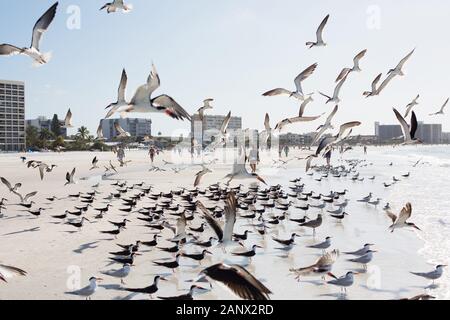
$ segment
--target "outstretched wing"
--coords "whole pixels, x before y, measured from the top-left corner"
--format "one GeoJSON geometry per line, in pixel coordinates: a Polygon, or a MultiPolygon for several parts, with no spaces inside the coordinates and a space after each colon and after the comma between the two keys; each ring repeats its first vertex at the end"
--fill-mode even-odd
{"type": "Polygon", "coordinates": [[[294,81],[297,91],[298,92],[303,95],[303,91],[302,89],[301,82],[303,81],[313,74],[319,64],[315,63],[307,68],[303,71],[296,77],[294,81]]]}
{"type": "Polygon", "coordinates": [[[29,193],[23,198],[23,202],[25,202],[29,199],[34,196],[39,192],[36,191],[34,192],[29,193]]]}
{"type": "Polygon", "coordinates": [[[236,213],[237,201],[234,193],[230,192],[225,202],[224,212],[225,220],[225,226],[223,235],[223,241],[231,241],[234,227],[236,220],[236,213]]]}
{"type": "Polygon", "coordinates": [[[394,112],[400,124],[401,125],[405,140],[411,140],[411,135],[409,126],[405,120],[398,111],[394,108],[394,112]]]}
{"type": "Polygon", "coordinates": [[[273,96],[282,95],[286,95],[290,96],[292,93],[292,92],[286,89],[282,88],[278,88],[271,90],[264,93],[263,96],[273,96]]]}
{"type": "Polygon", "coordinates": [[[171,97],[167,95],[160,95],[151,101],[153,106],[155,106],[157,109],[164,110],[166,114],[175,119],[180,120],[185,120],[183,119],[191,120],[191,117],[187,111],[182,107],[171,97]]]}
{"type": "Polygon", "coordinates": [[[319,42],[323,42],[323,31],[328,21],[330,15],[327,15],[323,20],[318,28],[316,34],[318,43],[319,42]]]}
{"type": "Polygon", "coordinates": [[[11,191],[13,189],[10,182],[6,179],[6,178],[2,177],[0,178],[3,184],[11,191]]]}
{"type": "Polygon", "coordinates": [[[118,91],[118,103],[125,103],[126,101],[125,94],[127,83],[127,74],[125,70],[126,69],[123,69],[119,86],[118,91]]]}
{"type": "Polygon", "coordinates": [[[201,212],[206,220],[208,224],[209,224],[216,234],[220,242],[223,238],[223,231],[219,224],[200,201],[197,201],[196,206],[201,212]]]}
{"type": "Polygon", "coordinates": [[[39,50],[39,44],[43,34],[46,31],[53,20],[55,16],[57,7],[58,6],[58,2],[55,3],[55,4],[46,11],[36,23],[33,29],[31,48],[35,48],[38,52],[39,50]]]}
{"type": "Polygon", "coordinates": [[[19,54],[22,50],[19,48],[15,46],[8,44],[1,44],[0,47],[0,55],[14,55],[19,54]]]}

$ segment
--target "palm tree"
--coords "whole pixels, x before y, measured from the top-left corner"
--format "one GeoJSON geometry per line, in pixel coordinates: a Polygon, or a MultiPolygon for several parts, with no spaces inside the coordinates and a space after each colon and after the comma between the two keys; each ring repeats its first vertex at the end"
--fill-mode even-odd
{"type": "Polygon", "coordinates": [[[78,129],[78,131],[76,137],[84,141],[87,140],[89,140],[89,130],[85,127],[83,126],[78,129]]]}

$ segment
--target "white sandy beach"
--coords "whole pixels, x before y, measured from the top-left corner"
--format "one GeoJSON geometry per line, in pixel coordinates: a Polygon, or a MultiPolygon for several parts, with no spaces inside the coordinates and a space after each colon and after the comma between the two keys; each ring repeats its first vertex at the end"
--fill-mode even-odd
{"type": "MultiPolygon", "coordinates": [[[[377,176],[376,181],[352,182],[350,178],[328,178],[319,183],[305,173],[303,161],[293,161],[284,169],[262,168],[260,172],[269,185],[282,184],[288,193],[289,180],[301,177],[307,191],[312,190],[326,194],[332,191],[350,190],[346,197],[351,200],[346,210],[350,214],[342,224],[334,222],[324,210],[324,223],[313,240],[312,232],[285,221],[277,228],[280,232],[273,235],[270,231],[263,237],[256,233],[251,234],[245,245],[259,244],[264,247],[248,266],[249,270],[273,292],[271,299],[337,299],[340,288],[323,284],[318,277],[306,277],[298,283],[288,269],[311,265],[320,255],[320,250],[309,249],[305,246],[323,241],[326,236],[333,237],[333,247],[343,252],[356,250],[366,243],[374,243],[377,251],[367,273],[357,275],[355,283],[348,291],[347,299],[399,299],[423,293],[429,282],[408,272],[433,270],[435,264],[448,262],[450,247],[448,238],[450,221],[441,211],[449,207],[450,182],[446,179],[450,172],[450,158],[447,164],[439,162],[430,147],[395,149],[389,148],[369,148],[369,154],[365,157],[359,149],[346,154],[344,159],[366,159],[372,165],[359,169],[361,177],[377,176]],[[414,211],[411,219],[422,228],[422,232],[399,230],[392,234],[387,230],[391,222],[382,209],[387,201],[397,214],[407,201],[413,204],[414,211]],[[288,238],[293,231],[302,235],[288,257],[280,257],[271,235],[288,238]],[[355,202],[370,192],[384,200],[378,208],[355,202]],[[382,183],[409,171],[412,175],[389,188],[384,188],[382,183]],[[432,164],[412,168],[412,164],[422,157],[432,164]]],[[[165,172],[149,172],[150,165],[146,151],[127,151],[127,160],[133,160],[127,167],[119,168],[118,174],[102,181],[103,164],[115,159],[113,153],[48,153],[26,154],[27,158],[58,165],[41,183],[37,169],[28,169],[19,159],[19,154],[0,154],[0,174],[13,183],[22,182],[21,193],[40,191],[34,199],[37,203],[36,207],[49,208],[37,219],[15,204],[18,198],[0,185],[0,196],[10,199],[0,221],[0,262],[22,268],[28,272],[28,277],[15,277],[7,283],[0,283],[0,299],[83,299],[64,293],[74,289],[73,284],[80,269],[80,286],[85,286],[91,276],[101,276],[104,280],[92,299],[149,299],[143,295],[131,295],[119,289],[121,281],[99,273],[120,266],[116,264],[108,266],[108,252],[120,250],[115,243],[130,244],[138,240],[152,240],[152,231],[142,226],[143,222],[136,219],[137,213],[127,214],[118,210],[122,206],[118,200],[112,200],[113,207],[102,220],[93,219],[96,212],[90,208],[86,215],[94,223],[87,223],[80,232],[68,225],[60,224],[49,216],[62,214],[81,202],[72,200],[56,201],[50,204],[45,198],[50,196],[65,197],[69,194],[91,191],[91,186],[100,182],[94,207],[101,207],[108,202],[102,199],[115,189],[110,184],[116,180],[127,181],[129,185],[142,182],[154,186],[153,192],[169,191],[182,187],[193,188],[194,174],[200,170],[199,166],[183,164],[163,166],[162,160],[173,161],[171,152],[167,152],[157,158],[155,165],[169,169],[165,172]],[[129,215],[131,222],[116,240],[100,231],[114,229],[108,221],[120,221],[129,215]],[[77,184],[64,187],[65,173],[74,167],[78,168],[75,177],[77,184]],[[100,169],[89,171],[93,156],[98,156],[100,169]],[[81,245],[96,242],[93,248],[77,253],[81,245]],[[176,175],[169,167],[188,167],[176,175]],[[38,231],[20,232],[38,227],[38,231]]],[[[201,267],[191,260],[183,258],[174,278],[171,271],[151,264],[153,260],[172,256],[157,249],[143,247],[142,255],[137,257],[130,275],[125,279],[127,287],[144,287],[151,284],[155,274],[165,274],[170,281],[161,283],[157,296],[171,296],[185,293],[191,285],[183,280],[195,278],[199,271],[211,264],[224,261],[245,264],[247,260],[223,255],[220,249],[212,248],[214,255],[204,260],[201,267]]],[[[217,164],[209,166],[213,173],[204,176],[200,189],[220,180],[230,171],[231,165],[217,164]]],[[[351,270],[360,270],[361,266],[345,261],[349,256],[341,255],[334,266],[333,273],[340,276],[351,270]]],[[[450,286],[447,272],[438,282],[438,287],[426,291],[440,299],[447,299],[450,286]]],[[[195,299],[233,299],[232,295],[216,285],[211,292],[195,296],[195,299]]],[[[246,222],[239,219],[234,232],[244,232],[246,222]]],[[[303,217],[303,211],[293,208],[289,211],[290,217],[303,217]]],[[[154,202],[146,198],[138,204],[137,209],[154,202]]],[[[198,215],[188,225],[199,226],[202,221],[198,215]]],[[[320,210],[310,209],[307,216],[314,219],[320,210]]],[[[187,244],[182,250],[190,252],[200,250],[187,244]]],[[[214,234],[208,228],[201,237],[205,239],[214,234]]],[[[161,242],[160,246],[171,247],[171,242],[161,242]]],[[[164,237],[169,238],[172,232],[163,230],[164,237]]],[[[297,149],[288,158],[300,154],[297,149]]],[[[332,164],[341,164],[336,156],[332,164]]],[[[235,181],[232,186],[238,185],[241,181],[235,181]]]]}

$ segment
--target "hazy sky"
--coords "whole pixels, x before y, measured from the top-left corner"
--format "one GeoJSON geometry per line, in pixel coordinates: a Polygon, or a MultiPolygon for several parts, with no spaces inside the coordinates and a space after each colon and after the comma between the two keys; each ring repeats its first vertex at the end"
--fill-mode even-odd
{"type": "MultiPolygon", "coordinates": [[[[69,107],[73,110],[75,126],[87,125],[93,133],[100,119],[105,115],[104,107],[115,100],[122,67],[126,69],[129,77],[127,95],[129,100],[139,84],[145,83],[153,60],[163,83],[155,94],[169,94],[191,113],[201,106],[203,98],[215,98],[213,114],[224,114],[231,110],[233,115],[242,116],[244,127],[263,128],[264,113],[269,112],[273,127],[278,120],[298,114],[298,102],[286,97],[262,97],[261,93],[279,86],[294,90],[293,78],[303,69],[315,62],[319,64],[315,74],[303,84],[305,92],[322,91],[332,95],[335,79],[343,66],[351,66],[354,55],[363,49],[369,49],[361,65],[363,72],[352,74],[342,89],[340,110],[334,121],[338,125],[347,121],[360,120],[364,125],[354,133],[373,134],[375,119],[385,123],[397,123],[391,107],[402,109],[420,92],[421,97],[417,112],[419,121],[443,123],[445,130],[450,131],[450,115],[432,119],[427,114],[437,111],[449,95],[450,66],[447,61],[450,54],[450,43],[447,34],[450,29],[450,2],[441,0],[365,1],[233,0],[214,1],[208,0],[129,0],[135,9],[129,14],[99,12],[104,0],[61,0],[55,20],[41,43],[41,51],[53,51],[53,57],[49,64],[39,68],[31,68],[31,60],[26,57],[0,57],[0,79],[26,81],[27,118],[58,113],[62,118],[69,107]],[[380,97],[365,99],[362,95],[377,74],[393,68],[415,46],[416,52],[404,68],[407,76],[394,79],[380,97]],[[323,48],[306,49],[305,41],[315,40],[315,31],[326,14],[331,14],[324,36],[328,46],[323,48]],[[73,5],[80,7],[80,29],[67,28],[67,21],[73,15],[66,12],[73,5]]],[[[55,1],[3,0],[0,15],[0,43],[29,46],[33,24],[55,1]]],[[[169,134],[178,129],[189,129],[189,123],[169,119],[165,115],[135,114],[153,119],[154,130],[169,134]]],[[[333,107],[317,94],[305,113],[312,116],[331,111],[333,107]]],[[[323,122],[323,118],[309,125],[300,124],[290,127],[288,132],[309,132],[323,122]]]]}

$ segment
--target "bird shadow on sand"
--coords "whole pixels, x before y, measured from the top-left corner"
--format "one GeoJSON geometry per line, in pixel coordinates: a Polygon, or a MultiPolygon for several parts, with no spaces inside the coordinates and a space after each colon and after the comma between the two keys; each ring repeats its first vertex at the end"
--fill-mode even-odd
{"type": "Polygon", "coordinates": [[[18,231],[5,234],[1,235],[4,236],[14,235],[21,234],[31,232],[36,232],[40,231],[40,227],[35,227],[35,228],[20,230],[22,231],[18,231]]]}
{"type": "Polygon", "coordinates": [[[83,252],[84,251],[90,249],[94,249],[98,247],[99,246],[94,246],[99,242],[97,241],[93,242],[92,242],[80,245],[78,249],[73,250],[74,253],[82,254],[83,252]]]}
{"type": "Polygon", "coordinates": [[[99,285],[99,287],[104,288],[106,290],[121,290],[122,292],[123,288],[121,285],[117,284],[109,284],[107,285],[99,285]]]}
{"type": "Polygon", "coordinates": [[[410,291],[406,289],[391,290],[387,289],[375,288],[370,287],[364,284],[363,283],[360,287],[372,292],[383,293],[390,293],[396,295],[400,295],[401,293],[405,293],[410,291]]]}
{"type": "Polygon", "coordinates": [[[439,284],[431,284],[427,286],[411,286],[411,288],[419,289],[432,290],[439,288],[439,284]]]}

